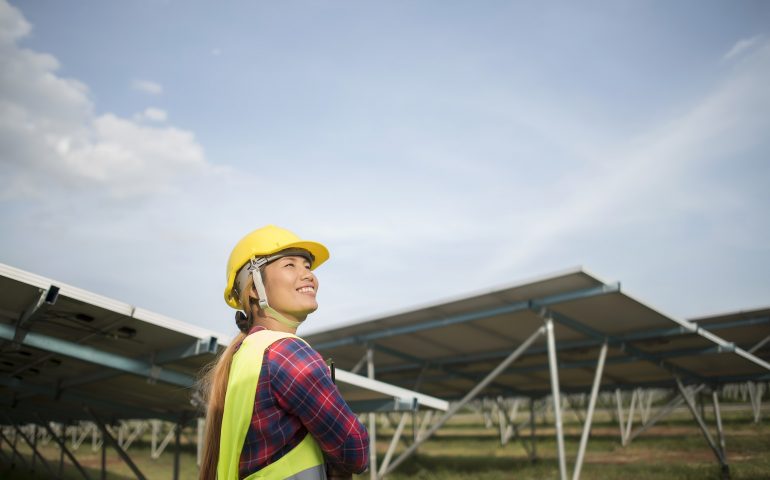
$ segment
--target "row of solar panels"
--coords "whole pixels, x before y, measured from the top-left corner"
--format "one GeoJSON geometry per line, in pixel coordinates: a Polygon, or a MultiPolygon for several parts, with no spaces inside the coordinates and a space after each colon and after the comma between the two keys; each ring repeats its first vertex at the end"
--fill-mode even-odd
{"type": "MultiPolygon", "coordinates": [[[[428,408],[447,410],[447,400],[460,397],[543,323],[544,317],[554,318],[562,389],[566,391],[586,391],[590,384],[599,349],[606,340],[610,349],[602,387],[672,386],[674,374],[691,383],[722,383],[770,378],[769,349],[761,340],[770,337],[770,308],[699,320],[697,324],[673,319],[624,294],[617,285],[605,283],[580,269],[501,289],[351,325],[305,337],[325,356],[331,356],[342,370],[338,376],[341,393],[357,410],[428,408]],[[359,370],[369,349],[373,353],[377,382],[343,370],[359,370]],[[725,339],[699,329],[698,324],[713,330],[725,339]]],[[[195,382],[202,367],[211,362],[226,340],[222,335],[26,272],[0,263],[0,397],[7,422],[73,421],[88,417],[85,406],[98,410],[106,419],[149,418],[184,421],[201,415],[194,402],[195,382]]],[[[538,342],[480,395],[545,395],[550,387],[545,341],[538,342]]]]}

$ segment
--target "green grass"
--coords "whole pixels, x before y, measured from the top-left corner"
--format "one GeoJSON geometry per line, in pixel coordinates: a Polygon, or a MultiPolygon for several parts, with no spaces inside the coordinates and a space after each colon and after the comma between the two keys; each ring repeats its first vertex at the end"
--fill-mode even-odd
{"type": "MultiPolygon", "coordinates": [[[[558,475],[554,429],[547,422],[536,425],[538,461],[532,464],[521,442],[514,440],[504,446],[500,446],[497,428],[485,429],[477,415],[463,414],[452,420],[432,438],[421,446],[417,454],[406,461],[388,478],[393,480],[540,479],[557,479],[558,475]]],[[[700,431],[686,412],[678,412],[637,438],[627,448],[620,445],[619,428],[607,410],[597,414],[582,473],[581,479],[705,480],[721,478],[718,464],[700,431]]],[[[770,426],[754,424],[747,409],[726,411],[723,419],[726,433],[727,455],[733,480],[749,480],[770,479],[770,426]]],[[[170,448],[157,460],[151,459],[146,437],[143,443],[136,443],[128,452],[148,479],[172,479],[173,455],[170,448]]],[[[13,470],[7,458],[9,450],[5,443],[0,458],[0,479],[36,480],[52,477],[37,461],[36,475],[18,463],[13,470]]],[[[568,414],[565,419],[565,440],[569,472],[573,469],[582,427],[568,414]]],[[[87,441],[75,453],[94,480],[100,478],[101,453],[92,451],[87,441]]],[[[113,450],[109,448],[107,460],[110,480],[134,478],[130,470],[113,450]]],[[[185,444],[180,463],[182,479],[197,478],[194,445],[185,444]]],[[[382,459],[389,443],[392,430],[381,425],[378,429],[378,459],[382,459]]],[[[53,468],[58,469],[59,449],[51,444],[40,448],[53,468]]],[[[64,479],[82,478],[66,459],[64,479]]],[[[22,449],[29,463],[30,449],[22,449]]],[[[353,478],[364,480],[369,478],[368,473],[353,478]]],[[[707,410],[707,421],[713,426],[713,419],[707,410]]],[[[396,454],[406,448],[402,441],[396,454]]],[[[521,433],[528,439],[529,429],[521,433]]]]}

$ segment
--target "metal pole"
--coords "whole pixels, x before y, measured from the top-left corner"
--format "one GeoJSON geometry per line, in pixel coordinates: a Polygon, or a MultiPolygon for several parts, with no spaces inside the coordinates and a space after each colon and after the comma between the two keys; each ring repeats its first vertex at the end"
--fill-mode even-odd
{"type": "Polygon", "coordinates": [[[689,409],[699,426],[707,442],[708,443],[720,464],[724,478],[729,478],[729,466],[724,455],[724,453],[714,441],[709,431],[702,418],[700,417],[693,399],[688,396],[683,385],[678,377],[675,377],[676,379],[677,386],[689,409]]]}
{"type": "Polygon", "coordinates": [[[181,450],[181,433],[183,426],[181,419],[180,422],[176,424],[175,429],[175,447],[174,454],[173,477],[174,480],[178,480],[179,478],[180,448],[181,450]]]}
{"type": "Polygon", "coordinates": [[[390,444],[379,470],[378,477],[380,479],[384,478],[386,470],[402,434],[404,428],[409,417],[408,412],[403,412],[401,418],[401,419],[394,433],[390,444]]]}
{"type": "Polygon", "coordinates": [[[578,480],[580,476],[585,452],[591,428],[593,415],[600,385],[608,347],[606,339],[601,348],[594,380],[592,387],[588,408],[580,443],[573,474],[573,480],[578,480]]]}
{"type": "Polygon", "coordinates": [[[627,424],[624,433],[624,439],[625,443],[624,446],[626,446],[630,443],[629,439],[631,430],[633,423],[634,411],[638,396],[638,390],[634,390],[632,393],[628,416],[627,420],[627,424]]]}
{"type": "Polygon", "coordinates": [[[12,443],[4,434],[2,428],[0,428],[0,436],[10,447],[12,451],[11,454],[11,469],[15,468],[15,464],[13,460],[14,456],[18,457],[23,465],[24,468],[29,468],[26,459],[18,452],[17,448],[17,444],[18,436],[14,430],[14,439],[12,443]]]}
{"type": "MultiPolygon", "coordinates": [[[[66,422],[61,424],[61,434],[64,440],[59,443],[60,447],[59,466],[59,471],[58,469],[59,476],[62,476],[63,471],[65,450],[66,448],[64,441],[66,441],[66,422]]],[[[52,429],[50,429],[52,436],[56,437],[54,434],[52,429]]],[[[47,423],[45,428],[50,428],[47,423]]]]}
{"type": "Polygon", "coordinates": [[[712,392],[712,399],[713,403],[718,435],[720,447],[721,447],[723,454],[726,452],[726,445],[723,430],[721,417],[720,406],[718,399],[718,394],[715,388],[712,392]]]}
{"type": "MultiPolygon", "coordinates": [[[[37,450],[37,443],[36,426],[34,423],[31,427],[31,441],[30,445],[33,450],[37,450]]],[[[33,455],[31,460],[32,466],[32,471],[35,471],[36,457],[37,456],[33,455]]]]}
{"type": "MultiPolygon", "coordinates": [[[[667,405],[660,409],[655,416],[630,435],[629,442],[653,426],[659,421],[671,413],[675,409],[685,402],[684,400],[680,395],[670,401],[667,405]]],[[[695,393],[699,392],[707,385],[702,384],[694,389],[695,393]]]]}
{"type": "Polygon", "coordinates": [[[507,357],[491,372],[458,402],[453,405],[430,429],[424,437],[420,438],[399,456],[389,467],[385,473],[390,473],[416,450],[418,446],[429,438],[450,418],[460,409],[473,399],[490,383],[514,361],[526,351],[536,339],[545,333],[545,327],[540,327],[512,353],[507,357]]]}
{"type": "Polygon", "coordinates": [[[31,467],[34,472],[34,460],[36,455],[40,459],[44,467],[48,470],[51,475],[55,475],[54,471],[51,468],[46,461],[44,457],[40,454],[35,445],[35,442],[30,440],[27,436],[22,430],[16,423],[12,423],[13,426],[18,433],[22,438],[31,448],[33,453],[31,467]]]}
{"type": "Polygon", "coordinates": [[[204,441],[205,419],[201,418],[197,418],[197,444],[196,451],[197,453],[196,458],[197,466],[200,467],[201,465],[202,453],[202,449],[204,441]]]}
{"type": "Polygon", "coordinates": [[[101,450],[101,480],[106,480],[106,456],[107,442],[105,438],[103,433],[102,435],[101,450]]]}
{"type": "Polygon", "coordinates": [[[49,424],[42,421],[39,416],[37,417],[47,431],[60,447],[61,455],[59,473],[59,477],[63,476],[62,475],[63,458],[65,453],[84,478],[87,480],[91,480],[87,473],[74,456],[66,447],[64,440],[58,437],[54,431],[49,425],[49,424]]]}
{"type": "Polygon", "coordinates": [[[102,439],[103,447],[108,440],[119,455],[132,471],[138,480],[146,480],[146,478],[134,463],[128,455],[120,446],[114,438],[109,433],[105,425],[90,407],[85,407],[86,412],[94,418],[96,424],[102,432],[103,440],[102,439]]]}
{"type": "Polygon", "coordinates": [[[558,368],[556,356],[556,352],[553,322],[552,318],[546,318],[545,325],[547,337],[548,349],[549,366],[551,381],[552,394],[554,409],[554,415],[556,430],[558,455],[560,475],[561,480],[567,480],[567,472],[565,451],[561,413],[561,407],[558,376],[558,368]]]}
{"type": "Polygon", "coordinates": [[[537,461],[536,438],[536,429],[535,406],[534,408],[535,399],[531,397],[530,400],[530,417],[531,439],[531,456],[530,460],[533,463],[537,461]]]}
{"type": "Polygon", "coordinates": [[[615,392],[616,396],[617,408],[617,412],[619,424],[621,438],[621,442],[622,446],[626,446],[626,439],[624,427],[624,420],[622,408],[622,396],[621,391],[618,387],[615,392]]]}
{"type": "MultiPolygon", "coordinates": [[[[369,444],[369,454],[370,462],[369,466],[370,474],[370,480],[377,480],[377,463],[376,440],[376,415],[373,413],[369,413],[368,418],[370,443],[369,444]]],[[[374,350],[371,346],[367,346],[366,356],[367,374],[367,378],[374,379],[375,374],[373,354],[374,354],[374,350]]]]}

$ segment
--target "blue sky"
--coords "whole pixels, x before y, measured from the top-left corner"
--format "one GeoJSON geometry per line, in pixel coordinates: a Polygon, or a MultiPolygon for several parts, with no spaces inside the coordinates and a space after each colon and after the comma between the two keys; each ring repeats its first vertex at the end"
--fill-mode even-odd
{"type": "Polygon", "coordinates": [[[130,2],[0,1],[0,261],[217,331],[233,333],[232,313],[222,300],[225,263],[233,244],[248,231],[272,222],[329,245],[333,258],[319,270],[321,307],[302,328],[309,332],[581,265],[670,314],[686,317],[770,305],[770,37],[770,4],[762,1],[516,2],[223,2],[140,0],[130,2]]]}

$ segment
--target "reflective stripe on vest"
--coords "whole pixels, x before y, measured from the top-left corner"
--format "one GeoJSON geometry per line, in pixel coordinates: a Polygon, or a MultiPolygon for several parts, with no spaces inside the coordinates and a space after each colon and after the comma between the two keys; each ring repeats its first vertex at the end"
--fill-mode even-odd
{"type": "MultiPolygon", "coordinates": [[[[291,337],[301,339],[293,334],[266,330],[261,330],[246,337],[238,350],[233,357],[229,374],[220,439],[220,448],[217,471],[218,480],[237,480],[240,457],[253,412],[254,401],[265,350],[273,343],[281,339],[291,337]]],[[[285,479],[300,480],[325,480],[325,474],[323,453],[309,433],[298,445],[275,462],[247,477],[248,480],[255,479],[281,480],[285,479]]]]}

